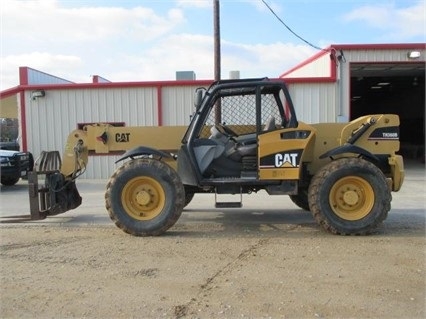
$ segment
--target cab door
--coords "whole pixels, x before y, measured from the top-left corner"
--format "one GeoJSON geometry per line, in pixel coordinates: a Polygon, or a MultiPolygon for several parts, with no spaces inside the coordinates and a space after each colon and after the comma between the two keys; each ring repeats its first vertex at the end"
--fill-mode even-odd
{"type": "Polygon", "coordinates": [[[298,180],[301,174],[302,160],[308,157],[309,149],[308,145],[314,137],[312,127],[300,122],[297,128],[285,128],[259,134],[258,139],[258,158],[259,180],[298,180]]]}

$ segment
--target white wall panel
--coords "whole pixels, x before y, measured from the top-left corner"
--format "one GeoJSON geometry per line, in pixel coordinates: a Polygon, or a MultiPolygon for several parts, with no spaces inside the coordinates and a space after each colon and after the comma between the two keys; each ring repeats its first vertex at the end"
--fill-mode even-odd
{"type": "MultiPolygon", "coordinates": [[[[410,60],[407,55],[410,50],[390,49],[389,50],[381,49],[373,50],[344,50],[344,54],[347,61],[354,62],[413,62],[413,60],[410,60]]],[[[421,50],[422,52],[421,56],[424,61],[426,50],[421,50]]]]}
{"type": "Polygon", "coordinates": [[[337,114],[336,113],[336,83],[295,83],[289,85],[289,89],[298,119],[306,123],[335,122],[337,114]]]}
{"type": "Polygon", "coordinates": [[[324,54],[316,59],[309,62],[295,69],[291,72],[285,75],[283,78],[295,78],[318,77],[326,77],[330,76],[330,58],[329,54],[324,54]]]}
{"type": "Polygon", "coordinates": [[[195,108],[194,105],[194,101],[195,91],[198,86],[175,86],[171,87],[163,87],[162,90],[163,119],[163,125],[188,125],[190,121],[190,117],[193,113],[195,108]]]}

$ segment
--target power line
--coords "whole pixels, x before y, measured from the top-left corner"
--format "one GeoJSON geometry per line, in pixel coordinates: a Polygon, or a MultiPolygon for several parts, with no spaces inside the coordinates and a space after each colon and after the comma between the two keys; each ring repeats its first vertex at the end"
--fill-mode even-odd
{"type": "Polygon", "coordinates": [[[328,51],[317,46],[306,40],[293,31],[284,21],[280,18],[268,4],[265,0],[261,0],[264,4],[270,11],[286,28],[295,36],[310,46],[318,50],[323,51],[328,51]]]}

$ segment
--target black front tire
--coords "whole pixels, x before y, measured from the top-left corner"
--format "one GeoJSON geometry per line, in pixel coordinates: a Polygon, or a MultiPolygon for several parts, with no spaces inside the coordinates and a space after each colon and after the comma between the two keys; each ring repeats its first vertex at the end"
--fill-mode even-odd
{"type": "Polygon", "coordinates": [[[374,231],[386,218],[391,205],[391,194],[384,175],[380,169],[373,164],[360,158],[344,158],[333,161],[319,170],[312,180],[309,189],[309,203],[311,211],[316,221],[320,225],[326,230],[334,234],[349,235],[365,235],[374,231]]]}
{"type": "Polygon", "coordinates": [[[105,196],[106,206],[110,217],[118,227],[127,233],[137,236],[154,236],[161,235],[176,223],[182,212],[185,201],[185,194],[183,185],[177,173],[168,164],[155,159],[143,158],[129,161],[125,163],[117,169],[108,182],[105,196]]]}
{"type": "Polygon", "coordinates": [[[6,176],[2,176],[1,179],[1,184],[5,186],[12,186],[16,184],[19,181],[20,177],[6,176]]]}

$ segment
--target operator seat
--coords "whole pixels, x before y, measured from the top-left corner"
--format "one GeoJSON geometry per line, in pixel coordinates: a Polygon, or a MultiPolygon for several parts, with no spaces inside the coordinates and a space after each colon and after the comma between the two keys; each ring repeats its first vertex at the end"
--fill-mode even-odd
{"type": "MultiPolygon", "coordinates": [[[[257,156],[257,141],[255,137],[250,139],[237,141],[232,148],[227,148],[225,151],[226,156],[235,161],[241,161],[242,157],[251,156],[257,156]]],[[[267,121],[263,129],[263,132],[271,131],[276,129],[275,117],[271,116],[267,121]]]]}

